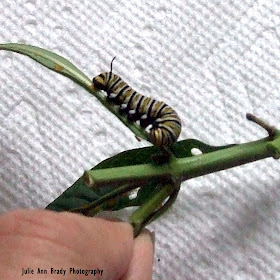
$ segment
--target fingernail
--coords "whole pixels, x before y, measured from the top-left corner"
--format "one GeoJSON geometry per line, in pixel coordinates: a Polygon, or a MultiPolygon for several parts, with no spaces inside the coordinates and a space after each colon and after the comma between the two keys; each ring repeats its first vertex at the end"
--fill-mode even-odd
{"type": "Polygon", "coordinates": [[[119,218],[115,217],[102,217],[102,219],[113,222],[125,222],[119,218]]]}

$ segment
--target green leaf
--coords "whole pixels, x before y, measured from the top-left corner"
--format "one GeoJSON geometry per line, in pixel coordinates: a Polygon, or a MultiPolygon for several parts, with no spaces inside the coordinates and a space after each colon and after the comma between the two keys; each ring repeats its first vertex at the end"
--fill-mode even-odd
{"type": "Polygon", "coordinates": [[[68,60],[50,51],[37,47],[29,45],[13,43],[7,44],[0,44],[0,50],[12,51],[28,56],[46,67],[67,77],[71,79],[75,82],[86,88],[91,88],[92,84],[91,80],[80,70],[68,60]]]}
{"type": "MultiPolygon", "coordinates": [[[[69,188],[50,204],[47,207],[47,209],[58,211],[65,211],[90,204],[116,188],[110,186],[101,188],[94,190],[88,188],[84,183],[82,176],[69,188]]],[[[153,163],[152,155],[160,154],[160,150],[156,147],[152,146],[153,147],[148,147],[126,151],[105,160],[94,167],[93,169],[102,169],[132,165],[153,163]]],[[[156,181],[150,181],[149,183],[141,187],[134,199],[129,199],[129,194],[122,196],[115,200],[113,206],[112,203],[104,204],[101,210],[117,210],[131,206],[139,206],[146,202],[154,193],[158,191],[158,186],[156,181]]],[[[227,148],[234,145],[230,145],[217,147],[208,145],[194,139],[188,139],[175,143],[172,147],[175,156],[179,158],[188,157],[192,156],[192,149],[195,148],[199,149],[203,153],[207,153],[218,150],[227,148]]]]}

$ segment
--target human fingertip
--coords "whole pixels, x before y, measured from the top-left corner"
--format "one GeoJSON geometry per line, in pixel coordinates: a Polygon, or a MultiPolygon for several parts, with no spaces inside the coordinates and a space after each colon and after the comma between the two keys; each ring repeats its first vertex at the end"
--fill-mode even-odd
{"type": "Polygon", "coordinates": [[[155,233],[145,229],[134,239],[133,257],[132,257],[128,271],[123,279],[127,280],[138,279],[152,279],[153,266],[155,237],[155,233]]]}

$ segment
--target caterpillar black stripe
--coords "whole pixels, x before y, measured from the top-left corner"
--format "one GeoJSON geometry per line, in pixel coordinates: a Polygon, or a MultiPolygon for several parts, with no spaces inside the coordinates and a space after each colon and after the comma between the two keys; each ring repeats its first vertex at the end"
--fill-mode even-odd
{"type": "Polygon", "coordinates": [[[112,73],[112,65],[113,59],[111,63],[111,71],[102,73],[94,78],[93,79],[93,84],[96,89],[106,91],[108,100],[114,104],[120,106],[120,111],[126,114],[128,119],[134,122],[138,120],[140,121],[140,125],[145,129],[150,125],[149,136],[148,140],[156,146],[161,147],[170,147],[177,139],[181,131],[181,122],[179,117],[175,111],[169,106],[163,102],[155,100],[149,97],[146,97],[133,90],[130,86],[117,75],[112,73]]]}

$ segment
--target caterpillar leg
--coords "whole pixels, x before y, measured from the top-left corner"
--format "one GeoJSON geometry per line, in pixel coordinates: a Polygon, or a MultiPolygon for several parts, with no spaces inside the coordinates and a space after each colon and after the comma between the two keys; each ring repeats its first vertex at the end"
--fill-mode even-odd
{"type": "Polygon", "coordinates": [[[151,157],[155,164],[160,165],[167,163],[173,158],[175,157],[174,154],[171,149],[166,147],[162,147],[160,150],[160,152],[152,155],[151,157]]]}

